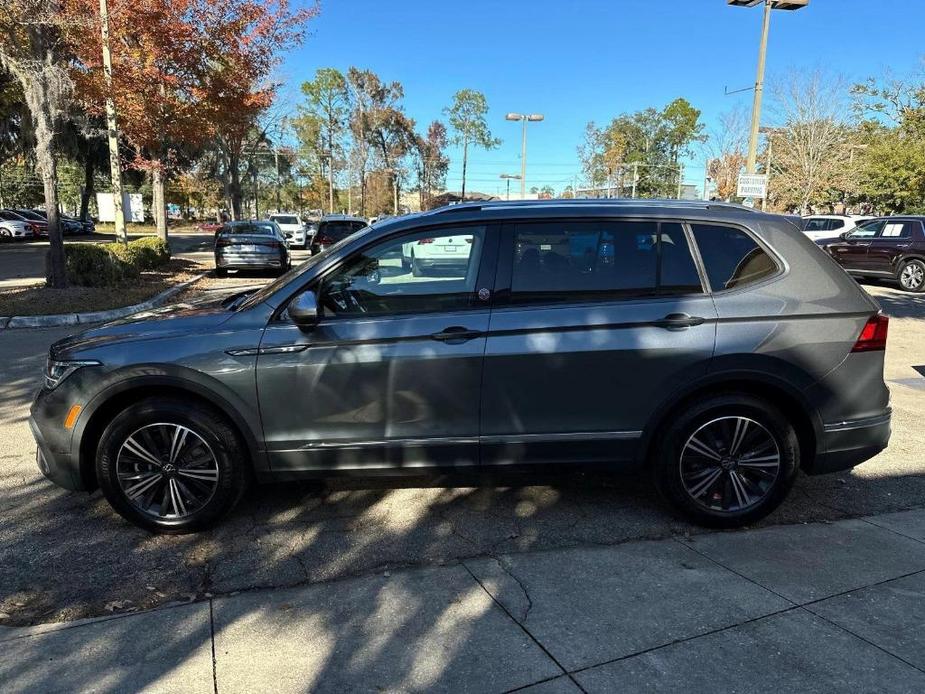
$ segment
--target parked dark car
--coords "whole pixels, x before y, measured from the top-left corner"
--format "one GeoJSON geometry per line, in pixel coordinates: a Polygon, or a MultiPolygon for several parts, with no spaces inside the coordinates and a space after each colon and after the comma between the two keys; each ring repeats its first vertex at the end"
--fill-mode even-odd
{"type": "Polygon", "coordinates": [[[30,424],[38,444],[37,464],[46,476],[66,489],[101,489],[114,508],[131,522],[155,532],[192,532],[214,523],[238,502],[249,480],[268,481],[381,473],[420,475],[425,470],[543,467],[571,475],[579,464],[596,464],[613,471],[646,468],[675,507],[697,522],[720,527],[752,523],[782,503],[800,469],[812,474],[848,469],[874,456],[889,443],[891,410],[882,372],[888,323],[875,301],[785,218],[722,203],[591,200],[465,204],[402,217],[358,231],[263,288],[200,307],[180,306],[118,320],[55,343],[50,349],[44,385],[32,405],[30,424]],[[460,236],[472,239],[458,251],[466,260],[437,275],[416,276],[401,263],[404,244],[460,236]]]}
{"type": "Polygon", "coordinates": [[[859,223],[855,229],[843,235],[836,241],[824,245],[825,250],[850,274],[859,278],[879,278],[897,281],[902,289],[912,292],[922,292],[925,288],[925,234],[923,224],[924,216],[876,218],[859,223]]]}
{"type": "MultiPolygon", "coordinates": [[[[77,235],[91,233],[95,232],[95,226],[92,221],[88,222],[71,217],[67,215],[60,214],[59,219],[62,229],[63,235],[77,235]]],[[[47,213],[43,210],[29,210],[36,215],[47,224],[47,213]]]]}
{"type": "Polygon", "coordinates": [[[343,215],[327,215],[319,222],[310,244],[310,248],[313,255],[322,252],[332,245],[340,241],[368,225],[365,219],[343,215]]]}
{"type": "Polygon", "coordinates": [[[222,277],[228,270],[272,270],[281,274],[290,268],[290,254],[286,240],[277,224],[269,220],[227,221],[215,235],[215,274],[222,277]]]}

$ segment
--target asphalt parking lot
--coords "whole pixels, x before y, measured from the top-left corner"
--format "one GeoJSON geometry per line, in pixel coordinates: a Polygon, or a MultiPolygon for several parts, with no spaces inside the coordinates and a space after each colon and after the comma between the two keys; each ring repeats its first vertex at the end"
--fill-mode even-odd
{"type": "MultiPolygon", "coordinates": [[[[120,520],[98,494],[68,493],[43,480],[34,463],[34,444],[26,422],[31,395],[37,386],[48,345],[72,329],[0,331],[0,585],[0,623],[11,626],[134,610],[168,602],[263,587],[288,586],[408,566],[449,565],[466,558],[495,556],[532,550],[616,544],[636,539],[691,536],[705,532],[674,517],[641,478],[578,474],[568,478],[433,479],[270,486],[255,489],[219,528],[196,536],[154,537],[120,520]]],[[[888,451],[848,473],[800,479],[788,501],[761,525],[833,520],[925,506],[925,430],[920,424],[925,395],[925,298],[882,286],[866,285],[892,317],[886,372],[894,402],[893,438],[888,451]]]]}

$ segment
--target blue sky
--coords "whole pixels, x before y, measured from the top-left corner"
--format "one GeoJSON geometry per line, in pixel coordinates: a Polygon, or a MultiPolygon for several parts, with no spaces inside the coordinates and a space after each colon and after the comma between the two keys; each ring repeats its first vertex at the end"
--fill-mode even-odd
{"type": "MultiPolygon", "coordinates": [[[[719,115],[739,104],[750,110],[751,93],[724,97],[724,86],[734,89],[753,85],[762,10],[728,7],[725,0],[568,0],[438,2],[421,0],[324,0],[305,45],[288,55],[280,71],[287,100],[296,103],[299,84],[321,67],[330,66],[345,70],[351,65],[372,69],[384,79],[404,84],[406,111],[422,128],[439,117],[457,89],[474,88],[484,92],[490,105],[489,126],[504,142],[498,150],[470,152],[467,188],[495,194],[501,190],[500,172],[520,173],[520,125],[503,120],[507,111],[544,113],[546,121],[529,125],[527,186],[550,184],[559,191],[579,173],[576,149],[588,121],[606,122],[617,115],[651,106],[660,107],[681,96],[700,109],[709,130],[719,115]]],[[[775,11],[772,18],[767,70],[769,79],[796,69],[826,69],[854,81],[892,69],[898,75],[915,70],[924,52],[925,3],[920,0],[811,0],[809,7],[797,12],[775,11]]],[[[461,155],[452,149],[448,188],[459,188],[461,155]]],[[[702,156],[689,164],[686,178],[691,182],[703,181],[702,156]]]]}

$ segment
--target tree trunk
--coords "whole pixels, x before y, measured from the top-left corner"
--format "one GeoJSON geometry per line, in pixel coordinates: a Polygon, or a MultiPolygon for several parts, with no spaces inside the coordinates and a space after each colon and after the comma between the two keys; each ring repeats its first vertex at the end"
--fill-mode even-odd
{"type": "Polygon", "coordinates": [[[79,219],[89,219],[89,205],[91,197],[94,192],[94,161],[90,155],[88,146],[88,150],[85,154],[84,174],[85,176],[84,185],[81,194],[80,210],[79,219]]]}
{"type": "Polygon", "coordinates": [[[242,193],[240,180],[239,163],[237,157],[231,157],[229,160],[229,178],[230,180],[228,194],[231,204],[231,219],[236,221],[242,219],[242,193]]]}
{"type": "Polygon", "coordinates": [[[152,171],[153,207],[158,237],[166,242],[168,237],[166,202],[165,185],[166,187],[166,177],[158,164],[152,171]]]}
{"type": "Polygon", "coordinates": [[[50,151],[45,154],[51,164],[41,167],[45,200],[45,207],[48,221],[49,251],[47,258],[46,277],[48,286],[58,289],[65,288],[67,284],[63,239],[59,222],[57,188],[57,177],[56,164],[50,151]]]}
{"type": "Polygon", "coordinates": [[[462,181],[461,198],[460,202],[465,202],[466,175],[467,163],[467,154],[468,142],[467,138],[464,142],[464,152],[462,174],[462,181]]]}

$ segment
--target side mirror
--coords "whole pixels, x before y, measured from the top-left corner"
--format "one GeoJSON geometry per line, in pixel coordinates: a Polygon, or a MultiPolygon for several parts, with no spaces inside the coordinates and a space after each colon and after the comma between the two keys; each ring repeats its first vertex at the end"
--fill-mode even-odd
{"type": "Polygon", "coordinates": [[[318,310],[317,299],[313,291],[306,291],[292,299],[288,307],[288,313],[291,320],[302,330],[311,330],[318,322],[318,310]]]}
{"type": "Polygon", "coordinates": [[[845,232],[839,233],[839,239],[844,240],[848,239],[850,232],[845,232]]]}

